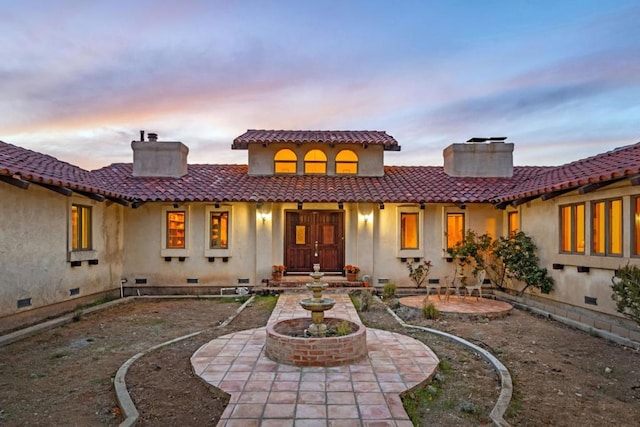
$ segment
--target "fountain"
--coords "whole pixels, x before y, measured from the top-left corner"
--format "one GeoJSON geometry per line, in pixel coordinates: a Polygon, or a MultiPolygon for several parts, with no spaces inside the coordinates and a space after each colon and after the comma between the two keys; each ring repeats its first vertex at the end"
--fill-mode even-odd
{"type": "Polygon", "coordinates": [[[265,355],[276,362],[300,366],[335,366],[357,362],[367,357],[366,330],[363,324],[339,318],[324,318],[324,312],[330,310],[337,302],[331,298],[323,298],[322,291],[329,285],[320,282],[324,274],[320,272],[320,264],[314,264],[314,272],[309,275],[314,279],[312,283],[305,284],[307,288],[312,291],[312,297],[303,299],[299,302],[302,307],[311,312],[311,319],[304,317],[282,320],[268,325],[266,329],[267,335],[265,346],[265,355]],[[343,335],[327,336],[329,328],[334,329],[339,325],[345,325],[351,332],[343,335]]]}
{"type": "Polygon", "coordinates": [[[301,300],[300,305],[305,309],[311,311],[311,315],[312,323],[306,331],[313,337],[325,337],[327,326],[324,322],[324,312],[331,309],[335,304],[335,300],[322,297],[322,291],[327,287],[327,283],[321,283],[320,280],[323,277],[324,273],[319,272],[320,266],[319,264],[314,264],[314,272],[309,275],[314,279],[314,282],[306,284],[307,288],[312,291],[313,297],[301,300]]]}

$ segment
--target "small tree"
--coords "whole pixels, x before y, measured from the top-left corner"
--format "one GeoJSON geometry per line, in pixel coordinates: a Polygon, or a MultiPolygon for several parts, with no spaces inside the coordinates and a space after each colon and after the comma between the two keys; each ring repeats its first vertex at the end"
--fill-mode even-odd
{"type": "Polygon", "coordinates": [[[492,238],[487,234],[480,235],[472,230],[468,230],[462,241],[457,243],[453,248],[448,248],[447,252],[454,260],[456,268],[454,274],[454,278],[460,273],[462,273],[467,266],[472,266],[472,273],[474,277],[477,276],[478,271],[487,269],[487,266],[491,257],[492,243],[492,238]]]}
{"type": "Polygon", "coordinates": [[[531,286],[540,289],[541,292],[548,293],[552,290],[554,283],[553,278],[548,274],[548,270],[539,266],[539,258],[537,254],[537,248],[531,237],[522,232],[518,232],[506,238],[502,237],[495,243],[494,248],[495,259],[500,260],[503,264],[501,285],[505,277],[513,278],[522,282],[526,285],[520,292],[521,295],[531,286]]]}
{"type": "Polygon", "coordinates": [[[640,268],[634,265],[627,264],[626,266],[618,269],[612,279],[612,289],[613,291],[612,298],[616,303],[616,310],[640,325],[640,268]]]}
{"type": "Polygon", "coordinates": [[[420,288],[421,285],[428,276],[429,272],[431,268],[432,264],[430,260],[425,260],[421,263],[417,263],[415,267],[413,261],[407,261],[406,265],[409,270],[409,276],[411,280],[416,284],[416,288],[420,288]]]}

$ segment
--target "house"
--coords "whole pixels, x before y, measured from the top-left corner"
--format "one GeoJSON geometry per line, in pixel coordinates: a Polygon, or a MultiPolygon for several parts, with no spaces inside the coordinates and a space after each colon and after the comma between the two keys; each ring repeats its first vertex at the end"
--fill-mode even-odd
{"type": "Polygon", "coordinates": [[[513,166],[514,145],[503,138],[474,138],[463,144],[452,144],[444,150],[444,166],[385,166],[385,157],[402,148],[392,136],[380,131],[290,131],[250,130],[235,139],[231,148],[248,152],[248,165],[188,164],[188,148],[178,141],[162,141],[153,133],[132,142],[133,163],[115,164],[90,172],[43,154],[0,142],[0,190],[3,225],[0,231],[0,297],[0,331],[74,308],[76,304],[119,293],[123,283],[173,292],[260,283],[271,276],[272,264],[285,264],[289,274],[308,274],[316,262],[326,274],[341,274],[345,264],[357,264],[377,287],[389,282],[409,287],[406,260],[431,260],[434,265],[429,277],[442,280],[452,273],[452,265],[446,262],[446,251],[469,230],[504,237],[517,228],[534,237],[542,263],[549,269],[557,285],[549,295],[535,295],[533,302],[553,311],[628,336],[634,332],[615,309],[610,290],[612,271],[628,262],[636,263],[640,254],[640,186],[640,143],[557,167],[513,166]]]}

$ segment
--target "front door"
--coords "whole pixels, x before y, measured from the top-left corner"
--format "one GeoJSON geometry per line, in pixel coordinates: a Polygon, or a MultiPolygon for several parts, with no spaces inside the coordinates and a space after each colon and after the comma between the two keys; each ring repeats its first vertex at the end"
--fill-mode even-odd
{"type": "Polygon", "coordinates": [[[342,211],[320,211],[305,210],[301,211],[286,211],[285,243],[285,264],[289,273],[308,273],[313,271],[313,264],[319,263],[322,272],[334,272],[341,273],[344,266],[344,224],[342,211]]]}

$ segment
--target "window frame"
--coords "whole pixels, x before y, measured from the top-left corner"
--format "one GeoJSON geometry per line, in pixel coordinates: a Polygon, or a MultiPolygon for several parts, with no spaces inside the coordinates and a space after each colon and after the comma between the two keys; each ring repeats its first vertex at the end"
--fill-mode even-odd
{"type": "Polygon", "coordinates": [[[397,237],[396,241],[398,258],[415,258],[424,256],[423,252],[425,247],[424,240],[424,210],[419,209],[419,206],[411,205],[401,205],[396,208],[396,229],[397,237]],[[408,215],[416,215],[417,237],[417,248],[403,248],[403,225],[402,221],[403,215],[408,215]]]}
{"type": "Polygon", "coordinates": [[[161,210],[162,219],[161,222],[161,244],[160,253],[162,257],[185,257],[189,256],[190,252],[191,226],[190,221],[190,205],[182,205],[178,207],[173,207],[173,205],[164,205],[161,210]],[[168,246],[168,234],[169,230],[168,217],[170,212],[182,212],[184,215],[184,248],[172,248],[168,246]]]}
{"type": "Polygon", "coordinates": [[[606,199],[594,200],[590,202],[591,213],[590,220],[591,231],[590,254],[594,256],[615,257],[624,257],[624,202],[622,197],[615,197],[606,199]],[[604,252],[598,252],[595,247],[596,239],[596,205],[603,204],[604,210],[604,252]],[[620,202],[619,216],[620,215],[618,222],[620,226],[618,239],[620,243],[620,252],[616,253],[612,251],[612,214],[611,210],[612,202],[620,202]]]}
{"type": "Polygon", "coordinates": [[[587,237],[586,233],[587,221],[586,202],[577,202],[568,204],[560,205],[558,213],[559,217],[558,238],[558,251],[562,254],[568,254],[585,255],[587,246],[587,237]],[[563,245],[564,225],[563,209],[566,208],[570,209],[569,228],[569,240],[570,244],[569,250],[564,250],[563,245]],[[578,250],[578,246],[577,241],[578,237],[576,224],[577,218],[578,207],[582,207],[582,219],[583,225],[582,234],[584,242],[582,251],[578,250]]]}
{"type": "Polygon", "coordinates": [[[520,212],[516,210],[514,211],[507,211],[507,233],[508,237],[518,233],[520,231],[520,212]],[[515,215],[515,221],[512,219],[515,215]],[[515,228],[513,226],[515,222],[515,228]]]}
{"type": "Polygon", "coordinates": [[[456,246],[449,246],[449,217],[455,215],[462,215],[462,223],[461,238],[460,242],[464,241],[464,237],[466,232],[466,217],[465,212],[455,211],[446,211],[444,217],[444,243],[445,249],[444,247],[445,253],[449,249],[454,248],[456,246]]]}
{"type": "Polygon", "coordinates": [[[630,207],[630,219],[631,241],[630,256],[636,258],[640,257],[640,196],[634,196],[629,200],[631,200],[630,207]]]}
{"type": "Polygon", "coordinates": [[[328,167],[328,157],[325,152],[318,148],[309,149],[305,154],[303,158],[303,169],[305,175],[327,175],[328,167]],[[323,172],[310,172],[307,170],[307,166],[311,166],[312,165],[324,165],[323,172]],[[307,157],[316,152],[320,153],[324,156],[324,160],[309,160],[307,157]]]}
{"type": "Polygon", "coordinates": [[[281,148],[275,153],[273,158],[274,160],[274,175],[293,175],[297,174],[297,170],[298,156],[294,151],[289,148],[281,148]],[[289,165],[293,164],[294,168],[293,172],[278,172],[278,164],[285,164],[289,165]],[[286,153],[284,152],[293,154],[294,158],[293,160],[278,160],[277,158],[279,154],[286,153]]]}
{"type": "Polygon", "coordinates": [[[343,149],[338,152],[335,157],[335,175],[357,175],[359,171],[359,158],[358,154],[354,151],[349,149],[343,149]],[[339,172],[338,167],[342,165],[355,165],[355,172],[339,172]],[[339,158],[342,153],[350,153],[354,155],[356,160],[339,160],[339,158]]]}
{"type": "Polygon", "coordinates": [[[233,237],[233,221],[234,217],[232,204],[219,204],[217,208],[215,205],[206,205],[205,208],[204,234],[205,236],[203,246],[203,253],[205,257],[229,257],[232,255],[233,237]],[[211,245],[212,225],[212,221],[211,219],[213,214],[219,214],[222,213],[227,213],[227,248],[212,248],[211,245]]]}
{"type": "Polygon", "coordinates": [[[71,234],[70,248],[72,252],[84,252],[93,251],[93,206],[76,203],[72,203],[71,205],[70,236],[71,234]],[[87,240],[87,246],[76,245],[76,239],[78,242],[87,240]],[[77,219],[76,224],[74,227],[74,208],[77,213],[77,219]],[[88,234],[88,238],[85,239],[85,234],[88,234]],[[76,237],[74,239],[74,232],[76,237]]]}

